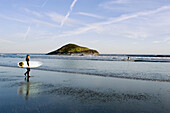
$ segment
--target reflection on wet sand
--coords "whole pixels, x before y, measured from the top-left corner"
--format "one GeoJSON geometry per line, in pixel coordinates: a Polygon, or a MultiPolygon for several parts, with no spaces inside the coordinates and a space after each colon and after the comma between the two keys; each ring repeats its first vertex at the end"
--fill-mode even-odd
{"type": "MultiPolygon", "coordinates": [[[[26,83],[25,82],[26,86],[26,94],[25,99],[28,100],[29,96],[30,88],[30,84],[29,80],[30,76],[29,75],[30,70],[31,69],[27,68],[27,72],[26,71],[25,75],[27,74],[27,76],[25,76],[25,79],[26,83]]],[[[20,94],[24,94],[23,93],[25,89],[23,88],[25,87],[24,84],[20,86],[18,90],[19,95],[20,94]]]]}
{"type": "Polygon", "coordinates": [[[119,92],[114,90],[108,91],[99,91],[88,89],[77,88],[69,87],[59,87],[61,88],[57,88],[47,91],[41,93],[43,93],[56,95],[67,96],[71,96],[74,98],[71,98],[79,101],[83,103],[104,103],[118,101],[128,101],[132,100],[143,101],[148,101],[152,99],[156,99],[156,96],[150,95],[146,93],[123,92],[119,92]]]}
{"type": "MultiPolygon", "coordinates": [[[[15,84],[20,87],[18,87],[18,94],[24,95],[26,100],[28,100],[30,96],[39,96],[43,94],[44,95],[54,95],[67,96],[71,96],[73,100],[76,100],[81,102],[82,103],[104,103],[117,101],[121,102],[122,101],[128,101],[133,100],[140,101],[144,101],[146,102],[151,100],[158,101],[160,101],[159,100],[156,95],[152,94],[148,92],[136,92],[124,91],[122,92],[118,90],[114,89],[107,89],[103,90],[86,88],[74,87],[68,86],[64,86],[64,84],[51,84],[36,82],[30,82],[30,77],[28,76],[26,76],[25,81],[18,84],[15,84]]],[[[12,85],[12,86],[16,86],[14,85],[12,85]]]]}
{"type": "Polygon", "coordinates": [[[159,100],[156,95],[152,94],[148,92],[136,92],[124,91],[122,92],[118,90],[114,89],[107,89],[103,90],[99,89],[95,89],[76,87],[66,86],[63,84],[49,84],[37,82],[30,82],[30,80],[29,71],[25,72],[28,74],[25,79],[25,82],[21,82],[19,85],[18,90],[18,94],[24,95],[26,100],[30,99],[28,98],[30,97],[43,95],[50,95],[57,96],[55,95],[64,96],[71,96],[73,100],[78,101],[82,103],[93,103],[91,104],[100,103],[114,102],[116,101],[120,102],[137,101],[141,101],[148,102],[152,100],[153,101],[159,101],[159,100]],[[40,90],[41,88],[41,92],[40,90]]]}
{"type": "Polygon", "coordinates": [[[9,78],[5,77],[1,77],[0,80],[0,82],[7,82],[19,80],[17,79],[9,78]]]}
{"type": "Polygon", "coordinates": [[[72,87],[64,86],[60,84],[56,85],[52,84],[45,84],[38,82],[30,82],[26,81],[19,84],[18,90],[18,94],[20,94],[25,95],[25,99],[28,100],[30,96],[31,96],[50,95],[57,96],[55,95],[66,96],[71,96],[73,100],[79,101],[82,103],[104,103],[117,101],[121,102],[126,101],[136,100],[137,101],[151,101],[149,100],[159,101],[156,95],[144,92],[143,93],[137,92],[121,92],[111,89],[113,90],[104,90],[106,91],[91,89],[84,88],[72,87]]]}
{"type": "Polygon", "coordinates": [[[23,94],[23,96],[26,90],[25,99],[28,100],[29,96],[30,84],[28,81],[26,84],[25,84],[24,84],[21,86],[18,88],[18,94],[23,94]],[[26,85],[26,89],[25,90],[25,86],[24,85],[26,85]]]}
{"type": "Polygon", "coordinates": [[[25,76],[25,80],[26,82],[20,85],[18,89],[18,94],[26,94],[25,95],[25,99],[28,100],[29,99],[30,87],[30,82],[29,81],[30,77],[29,73],[30,75],[30,68],[27,68],[27,70],[24,74],[25,76]],[[26,87],[26,88],[25,89],[25,87],[26,87]],[[25,92],[26,93],[24,93],[24,92],[25,92]]]}
{"type": "Polygon", "coordinates": [[[18,90],[18,94],[24,95],[26,100],[28,100],[30,95],[31,96],[33,97],[38,95],[37,94],[40,92],[40,87],[38,86],[41,86],[39,82],[29,82],[29,81],[27,78],[26,82],[21,82],[19,85],[18,90]]]}

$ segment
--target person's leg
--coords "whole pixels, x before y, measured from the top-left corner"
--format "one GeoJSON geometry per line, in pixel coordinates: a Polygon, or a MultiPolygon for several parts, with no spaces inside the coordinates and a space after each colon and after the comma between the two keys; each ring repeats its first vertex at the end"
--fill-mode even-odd
{"type": "Polygon", "coordinates": [[[30,68],[28,68],[28,77],[30,74],[30,68]]]}
{"type": "Polygon", "coordinates": [[[30,68],[27,68],[27,70],[24,74],[26,77],[26,75],[29,76],[30,68]]]}
{"type": "Polygon", "coordinates": [[[27,71],[23,74],[26,76],[28,72],[28,68],[27,71]]]}
{"type": "Polygon", "coordinates": [[[31,68],[27,68],[27,75],[29,78],[30,69],[31,68]]]}

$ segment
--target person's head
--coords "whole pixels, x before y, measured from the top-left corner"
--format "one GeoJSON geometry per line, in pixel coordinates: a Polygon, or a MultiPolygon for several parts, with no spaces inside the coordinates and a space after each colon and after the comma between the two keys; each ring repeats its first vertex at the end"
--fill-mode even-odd
{"type": "Polygon", "coordinates": [[[31,56],[29,55],[25,56],[28,58],[31,56]]]}

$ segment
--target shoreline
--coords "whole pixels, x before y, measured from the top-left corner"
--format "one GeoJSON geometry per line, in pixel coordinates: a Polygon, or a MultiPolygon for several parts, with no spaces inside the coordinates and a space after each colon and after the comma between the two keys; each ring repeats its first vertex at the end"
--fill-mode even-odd
{"type": "MultiPolygon", "coordinates": [[[[161,80],[157,79],[145,78],[132,77],[118,76],[109,75],[99,74],[92,73],[80,72],[67,71],[57,70],[47,69],[35,68],[31,68],[31,70],[38,70],[45,71],[54,72],[65,73],[76,74],[89,75],[101,77],[105,77],[114,78],[122,79],[137,80],[148,81],[163,82],[170,82],[170,80],[161,80]]],[[[16,66],[1,65],[0,66],[0,67],[4,67],[17,68],[21,68],[16,66]]],[[[20,69],[24,69],[26,68],[22,68],[20,69]]]]}

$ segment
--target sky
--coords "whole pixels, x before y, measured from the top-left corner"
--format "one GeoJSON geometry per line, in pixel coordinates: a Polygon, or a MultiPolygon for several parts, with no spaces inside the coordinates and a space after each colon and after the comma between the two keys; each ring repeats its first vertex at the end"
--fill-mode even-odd
{"type": "Polygon", "coordinates": [[[47,53],[51,51],[55,50],[68,43],[72,43],[98,50],[102,54],[170,54],[170,0],[1,0],[0,7],[0,53],[47,53]]]}

